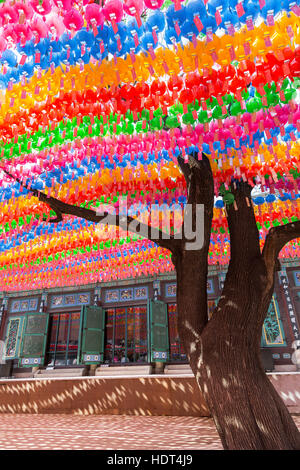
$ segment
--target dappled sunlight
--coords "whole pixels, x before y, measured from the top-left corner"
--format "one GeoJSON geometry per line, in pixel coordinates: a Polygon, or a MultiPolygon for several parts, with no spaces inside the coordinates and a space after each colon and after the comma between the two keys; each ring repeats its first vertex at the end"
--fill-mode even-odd
{"type": "Polygon", "coordinates": [[[222,378],[222,386],[223,384],[224,388],[228,388],[229,386],[229,382],[224,378],[222,378]]]}
{"type": "Polygon", "coordinates": [[[88,377],[69,379],[43,379],[15,380],[3,381],[0,390],[0,413],[70,413],[75,415],[108,414],[140,415],[144,416],[159,415],[173,415],[208,416],[208,409],[195,383],[194,377],[153,377],[112,377],[108,378],[102,377],[88,377]]]}
{"type": "MultiPolygon", "coordinates": [[[[221,449],[221,445],[215,426],[209,416],[209,412],[193,376],[157,376],[137,377],[93,377],[50,379],[19,379],[1,380],[0,395],[0,449],[13,448],[55,448],[59,449],[76,448],[80,449],[91,448],[145,449],[149,448],[182,449],[221,449]],[[64,431],[68,437],[65,441],[62,436],[64,431]],[[177,420],[185,420],[179,425],[177,420]],[[72,432],[77,436],[72,439],[72,432]]],[[[290,412],[300,413],[300,374],[268,374],[268,377],[282,397],[290,412]]],[[[238,433],[244,428],[240,419],[226,413],[224,408],[224,421],[233,434],[238,433]]],[[[227,395],[230,386],[240,387],[243,385],[234,374],[224,374],[221,383],[227,395]]],[[[202,385],[202,393],[208,393],[208,383],[212,370],[206,365],[206,379],[202,385]]],[[[258,428],[265,433],[264,422],[257,421],[258,428]]],[[[294,417],[296,424],[300,427],[300,417],[294,417]]],[[[230,394],[226,397],[229,405],[232,400],[230,394]]]]}
{"type": "Polygon", "coordinates": [[[237,304],[233,302],[230,300],[228,300],[225,305],[225,307],[229,307],[233,308],[238,309],[238,308],[237,304]]]}
{"type": "Polygon", "coordinates": [[[235,417],[228,417],[224,416],[224,421],[228,427],[231,426],[237,429],[243,430],[243,424],[235,417]]]}
{"type": "Polygon", "coordinates": [[[300,373],[280,373],[276,374],[272,373],[268,374],[267,375],[287,407],[291,413],[300,414],[300,373]]]}
{"type": "Polygon", "coordinates": [[[295,391],[283,392],[281,392],[281,396],[284,401],[290,400],[296,403],[300,401],[300,391],[296,390],[295,391]]]}
{"type": "Polygon", "coordinates": [[[239,378],[235,375],[231,374],[228,374],[228,379],[231,383],[233,385],[237,387],[239,387],[243,386],[243,384],[239,378]]]}
{"type": "Polygon", "coordinates": [[[263,423],[262,423],[258,420],[256,420],[256,423],[258,427],[262,433],[268,434],[268,432],[263,423]]]}
{"type": "Polygon", "coordinates": [[[207,378],[210,379],[211,375],[211,371],[209,366],[206,366],[206,370],[207,378]]]}
{"type": "MultiPolygon", "coordinates": [[[[94,415],[92,405],[90,410],[87,409],[76,415],[24,414],[0,414],[0,449],[15,450],[60,450],[86,450],[90,449],[107,450],[113,449],[118,450],[159,450],[222,450],[222,445],[212,418],[183,416],[149,416],[144,408],[136,409],[133,416],[94,415]]],[[[228,418],[227,422],[233,432],[240,432],[241,423],[234,419],[228,418]]],[[[296,416],[295,421],[300,428],[300,417],[296,416]]],[[[188,405],[187,400],[183,406],[188,405]]]]}
{"type": "Polygon", "coordinates": [[[212,419],[195,417],[147,416],[147,411],[141,408],[136,410],[133,416],[93,416],[92,409],[88,415],[87,410],[79,415],[14,415],[4,414],[0,415],[0,449],[24,449],[28,450],[37,449],[72,449],[76,450],[95,449],[103,450],[114,449],[118,450],[143,449],[147,450],[162,449],[178,450],[223,449],[212,419]]]}
{"type": "Polygon", "coordinates": [[[186,319],[184,322],[184,326],[191,332],[192,332],[193,335],[196,340],[200,340],[201,339],[201,335],[197,332],[194,329],[191,325],[186,319]]]}

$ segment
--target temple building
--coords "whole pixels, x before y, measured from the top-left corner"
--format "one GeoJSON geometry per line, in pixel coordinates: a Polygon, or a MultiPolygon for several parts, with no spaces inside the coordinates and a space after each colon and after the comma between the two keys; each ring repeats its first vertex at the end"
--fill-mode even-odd
{"type": "MultiPolygon", "coordinates": [[[[2,292],[1,325],[0,334],[2,357],[2,376],[19,377],[32,377],[40,374],[52,376],[56,372],[59,376],[69,375],[97,375],[97,370],[109,367],[149,366],[149,373],[159,373],[171,365],[189,364],[177,332],[176,283],[175,274],[163,274],[156,277],[147,277],[130,280],[55,289],[15,292],[2,292]]],[[[267,371],[298,371],[293,355],[300,343],[300,265],[298,261],[281,261],[281,270],[276,273],[275,291],[263,327],[261,337],[261,349],[263,363],[267,371]]],[[[226,273],[224,267],[210,266],[207,286],[209,313],[210,317],[220,295],[226,273]]]]}

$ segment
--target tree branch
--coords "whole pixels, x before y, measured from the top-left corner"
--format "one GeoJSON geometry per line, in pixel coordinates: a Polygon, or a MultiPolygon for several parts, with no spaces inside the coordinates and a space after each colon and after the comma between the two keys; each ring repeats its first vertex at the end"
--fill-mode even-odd
{"type": "Polygon", "coordinates": [[[172,252],[177,249],[180,242],[172,236],[164,233],[161,230],[143,223],[128,215],[111,214],[107,212],[100,214],[93,210],[66,203],[56,198],[49,196],[42,192],[31,188],[25,183],[15,176],[10,173],[5,169],[1,168],[7,175],[17,181],[20,185],[28,190],[42,202],[46,204],[56,213],[56,217],[48,220],[50,221],[48,222],[57,223],[63,220],[63,214],[76,216],[95,223],[102,223],[122,228],[123,230],[132,232],[144,237],[157,244],[161,247],[169,250],[172,252]]]}
{"type": "Polygon", "coordinates": [[[58,223],[62,221],[63,220],[63,216],[62,216],[61,212],[57,211],[56,213],[56,217],[55,218],[51,218],[48,220],[47,218],[43,218],[43,221],[49,221],[51,223],[58,223]]]}
{"type": "Polygon", "coordinates": [[[226,206],[227,214],[227,219],[230,236],[230,246],[231,254],[229,267],[233,266],[239,270],[241,261],[246,266],[251,267],[254,259],[260,258],[261,254],[259,240],[259,232],[257,228],[255,215],[251,199],[251,193],[252,187],[247,183],[239,181],[234,181],[231,185],[230,189],[231,193],[234,197],[234,202],[226,206]]]}
{"type": "Polygon", "coordinates": [[[281,250],[287,243],[296,238],[300,238],[300,221],[299,221],[271,228],[268,233],[266,237],[265,242],[262,253],[263,258],[267,269],[268,275],[273,277],[273,274],[277,268],[278,264],[278,256],[281,250]]]}
{"type": "MultiPolygon", "coordinates": [[[[197,228],[200,231],[204,230],[203,237],[203,244],[201,248],[193,249],[193,244],[188,247],[189,241],[184,238],[184,243],[181,250],[175,258],[175,263],[177,274],[177,295],[178,317],[178,331],[186,347],[191,344],[196,344],[199,337],[208,322],[207,301],[208,252],[210,243],[211,229],[213,215],[214,195],[214,188],[213,177],[209,159],[205,154],[202,154],[202,159],[198,159],[198,154],[189,155],[184,164],[188,174],[187,190],[188,192],[188,203],[192,209],[192,216],[193,232],[197,234],[195,238],[201,234],[197,232],[196,213],[197,205],[203,206],[204,211],[203,226],[197,228]]],[[[194,361],[191,357],[191,363],[193,368],[194,361]]],[[[190,350],[186,350],[187,354],[190,354],[190,350]]]]}
{"type": "Polygon", "coordinates": [[[184,161],[183,157],[180,154],[177,158],[178,164],[184,176],[186,183],[188,189],[190,176],[191,175],[191,171],[190,167],[188,163],[184,161]]]}

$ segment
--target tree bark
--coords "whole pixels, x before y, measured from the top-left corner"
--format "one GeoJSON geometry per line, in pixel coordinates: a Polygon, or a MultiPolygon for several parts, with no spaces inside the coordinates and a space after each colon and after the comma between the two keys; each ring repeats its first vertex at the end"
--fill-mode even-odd
{"type": "Polygon", "coordinates": [[[202,348],[196,372],[197,382],[213,418],[224,448],[231,450],[291,450],[300,449],[299,433],[293,420],[281,399],[266,375],[263,369],[259,355],[259,345],[255,345],[247,339],[248,329],[242,333],[238,328],[234,335],[229,329],[224,331],[221,324],[211,321],[202,336],[202,348]]]}
{"type": "Polygon", "coordinates": [[[185,264],[177,266],[178,292],[178,302],[180,329],[190,363],[200,389],[214,420],[224,448],[234,450],[269,450],[300,449],[300,434],[286,407],[265,373],[260,356],[260,343],[263,324],[273,292],[274,284],[275,262],[272,273],[268,270],[260,250],[258,233],[253,209],[251,204],[250,187],[240,184],[238,188],[231,190],[235,196],[235,206],[228,207],[228,223],[231,241],[231,258],[222,294],[211,320],[201,329],[194,327],[193,338],[185,333],[184,325],[188,315],[203,317],[203,312],[195,313],[194,300],[201,309],[205,308],[195,296],[200,284],[207,286],[203,276],[196,275],[197,263],[201,264],[199,257],[190,260],[185,264]]]}
{"type": "MultiPolygon", "coordinates": [[[[177,300],[178,322],[178,330],[181,340],[185,345],[190,361],[194,361],[194,354],[192,354],[199,346],[200,336],[208,321],[207,302],[208,253],[210,242],[211,227],[213,214],[214,189],[212,172],[208,158],[204,154],[201,161],[193,157],[190,157],[189,163],[184,163],[182,159],[178,161],[185,176],[188,190],[188,198],[187,203],[191,206],[195,215],[195,208],[197,204],[204,206],[204,242],[202,248],[197,250],[188,249],[184,235],[180,245],[173,254],[173,261],[176,269],[177,279],[177,300]]],[[[196,366],[193,364],[192,369],[196,366]]]]}

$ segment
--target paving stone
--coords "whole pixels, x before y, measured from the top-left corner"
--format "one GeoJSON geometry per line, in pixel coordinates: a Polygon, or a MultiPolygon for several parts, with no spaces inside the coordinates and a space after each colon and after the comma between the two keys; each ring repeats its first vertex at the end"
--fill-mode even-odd
{"type": "MultiPolygon", "coordinates": [[[[86,416],[71,415],[7,414],[0,414],[0,450],[221,450],[222,446],[212,419],[208,418],[187,417],[149,416],[90,415],[86,416]]],[[[300,430],[300,416],[294,416],[295,421],[300,430]]]]}

